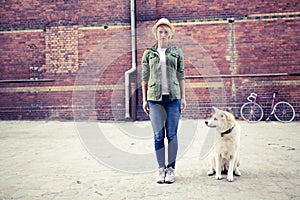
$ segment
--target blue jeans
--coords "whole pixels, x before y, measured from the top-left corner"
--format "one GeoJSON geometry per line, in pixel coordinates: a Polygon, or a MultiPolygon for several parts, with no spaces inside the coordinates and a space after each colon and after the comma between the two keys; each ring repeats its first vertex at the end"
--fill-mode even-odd
{"type": "Polygon", "coordinates": [[[159,168],[166,168],[165,161],[165,148],[164,139],[166,135],[168,142],[168,163],[167,167],[171,167],[175,170],[175,165],[178,148],[178,144],[177,135],[178,125],[180,117],[180,100],[176,99],[177,100],[172,100],[167,96],[163,96],[162,101],[148,101],[149,110],[149,114],[154,134],[154,145],[156,153],[157,163],[158,161],[159,168]]]}

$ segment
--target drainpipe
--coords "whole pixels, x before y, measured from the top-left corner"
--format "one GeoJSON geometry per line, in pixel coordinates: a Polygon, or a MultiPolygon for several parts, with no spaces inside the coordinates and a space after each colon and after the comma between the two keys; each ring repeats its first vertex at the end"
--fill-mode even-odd
{"type": "MultiPolygon", "coordinates": [[[[231,75],[234,76],[237,74],[237,51],[236,46],[235,29],[235,20],[234,18],[230,18],[229,17],[228,22],[231,27],[231,32],[229,38],[229,50],[228,54],[229,54],[228,58],[230,62],[230,65],[231,75]]],[[[231,80],[231,84],[232,88],[231,89],[232,95],[232,99],[235,103],[237,99],[236,94],[236,87],[234,78],[232,76],[231,80]]]]}
{"type": "Polygon", "coordinates": [[[131,89],[130,80],[130,75],[135,72],[136,72],[136,32],[135,25],[136,27],[135,14],[135,0],[131,0],[131,33],[132,59],[132,68],[129,70],[125,72],[125,119],[129,119],[131,118],[130,113],[130,93],[131,89]]]}

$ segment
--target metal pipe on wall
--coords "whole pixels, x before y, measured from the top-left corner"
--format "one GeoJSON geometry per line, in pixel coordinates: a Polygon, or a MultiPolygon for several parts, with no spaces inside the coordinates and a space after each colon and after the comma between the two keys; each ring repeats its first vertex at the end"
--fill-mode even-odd
{"type": "Polygon", "coordinates": [[[130,98],[131,92],[130,75],[136,72],[136,30],[135,10],[135,0],[131,0],[131,35],[132,53],[132,65],[131,69],[125,72],[125,119],[129,119],[131,118],[130,113],[130,98]]]}

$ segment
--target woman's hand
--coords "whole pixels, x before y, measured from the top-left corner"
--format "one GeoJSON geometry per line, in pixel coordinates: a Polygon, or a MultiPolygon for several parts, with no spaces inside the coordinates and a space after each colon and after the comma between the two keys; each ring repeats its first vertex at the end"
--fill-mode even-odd
{"type": "Polygon", "coordinates": [[[147,103],[147,101],[143,101],[143,109],[146,114],[149,115],[148,101],[147,103]]]}
{"type": "Polygon", "coordinates": [[[185,99],[181,99],[181,103],[180,108],[181,111],[185,110],[186,106],[186,100],[185,99]]]}

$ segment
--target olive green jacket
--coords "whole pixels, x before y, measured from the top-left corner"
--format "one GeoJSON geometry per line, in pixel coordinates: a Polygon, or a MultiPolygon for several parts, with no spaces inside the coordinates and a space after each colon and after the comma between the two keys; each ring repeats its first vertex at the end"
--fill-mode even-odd
{"type": "MultiPolygon", "coordinates": [[[[148,83],[147,90],[147,100],[158,101],[162,101],[162,75],[160,63],[160,58],[157,49],[158,48],[157,44],[152,47],[146,50],[143,55],[142,60],[142,81],[146,81],[148,83]]],[[[169,91],[171,99],[181,99],[180,85],[179,82],[184,79],[184,59],[183,55],[182,50],[176,47],[169,45],[166,51],[166,56],[167,74],[169,91]]]]}

